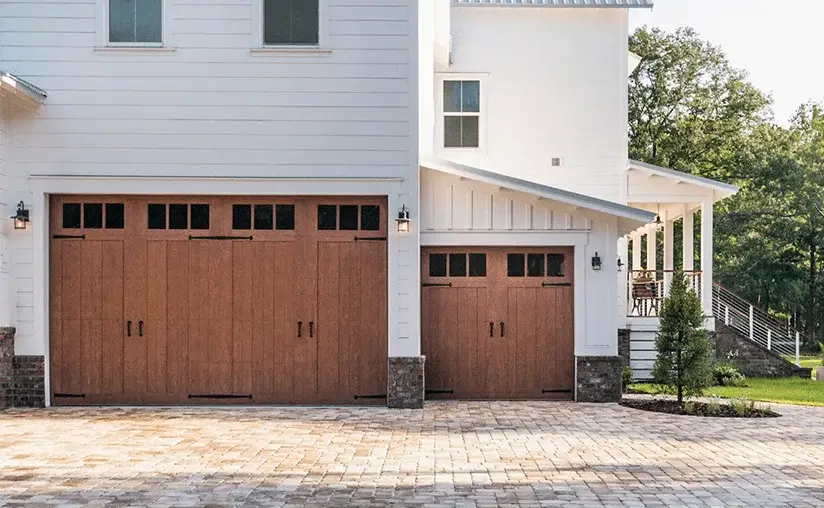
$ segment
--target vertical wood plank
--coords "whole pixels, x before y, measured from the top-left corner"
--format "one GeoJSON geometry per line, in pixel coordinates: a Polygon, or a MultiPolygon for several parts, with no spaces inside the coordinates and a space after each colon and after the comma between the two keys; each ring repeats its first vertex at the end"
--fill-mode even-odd
{"type": "MultiPolygon", "coordinates": [[[[148,378],[147,391],[152,394],[168,394],[169,365],[177,359],[173,356],[169,362],[168,326],[167,321],[168,267],[168,254],[167,249],[168,241],[149,241],[147,245],[148,250],[147,257],[148,261],[147,270],[147,311],[144,324],[144,338],[147,343],[147,374],[148,378]]],[[[185,295],[174,295],[178,297],[185,295]]]]}
{"type": "Polygon", "coordinates": [[[167,241],[166,246],[166,293],[165,297],[166,307],[167,369],[167,391],[178,401],[188,401],[187,396],[189,392],[189,359],[190,323],[195,316],[191,316],[189,311],[190,305],[189,243],[184,241],[167,241]]]}

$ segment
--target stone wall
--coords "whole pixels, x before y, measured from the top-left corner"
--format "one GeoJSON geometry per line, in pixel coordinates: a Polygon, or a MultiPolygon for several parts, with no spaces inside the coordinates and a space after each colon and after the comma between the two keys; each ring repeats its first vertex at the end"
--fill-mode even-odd
{"type": "Polygon", "coordinates": [[[788,362],[773,352],[742,336],[733,328],[717,323],[716,331],[711,334],[714,344],[717,361],[725,361],[729,359],[739,370],[743,374],[749,377],[789,377],[794,376],[811,377],[810,369],[799,368],[795,364],[788,362]]]}
{"type": "Polygon", "coordinates": [[[628,329],[618,329],[618,355],[621,359],[621,363],[622,367],[630,364],[630,349],[631,331],[628,329]]]}
{"type": "Polygon", "coordinates": [[[388,381],[387,404],[388,408],[411,409],[419,409],[423,407],[425,390],[424,374],[425,356],[416,357],[389,357],[388,362],[388,381]]]}
{"type": "Polygon", "coordinates": [[[43,408],[45,405],[44,356],[15,356],[14,361],[14,375],[13,406],[18,407],[43,408]]]}
{"type": "Polygon", "coordinates": [[[620,373],[623,359],[618,356],[608,356],[604,357],[576,357],[576,402],[620,402],[622,395],[620,373]]]}
{"type": "Polygon", "coordinates": [[[0,330],[0,409],[13,406],[13,391],[14,369],[13,365],[14,353],[14,342],[15,328],[3,327],[0,330]]]}

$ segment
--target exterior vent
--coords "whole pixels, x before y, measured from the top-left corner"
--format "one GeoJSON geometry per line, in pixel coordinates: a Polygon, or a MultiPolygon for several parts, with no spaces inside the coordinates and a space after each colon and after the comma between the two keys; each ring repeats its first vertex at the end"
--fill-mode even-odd
{"type": "Polygon", "coordinates": [[[551,166],[554,167],[560,167],[562,164],[562,159],[557,157],[551,159],[551,166]]]}

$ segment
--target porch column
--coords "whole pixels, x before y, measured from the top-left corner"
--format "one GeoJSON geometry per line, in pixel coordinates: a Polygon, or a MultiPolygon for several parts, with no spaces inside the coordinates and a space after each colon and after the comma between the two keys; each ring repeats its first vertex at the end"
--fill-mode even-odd
{"type": "Polygon", "coordinates": [[[682,235],[683,241],[683,270],[687,272],[695,270],[694,263],[694,211],[692,210],[690,205],[685,205],[684,209],[683,226],[683,231],[682,235]]]}
{"type": "Polygon", "coordinates": [[[642,269],[641,260],[641,238],[642,236],[640,232],[636,232],[631,235],[632,245],[632,270],[636,271],[642,269]]]}
{"type": "Polygon", "coordinates": [[[657,268],[657,224],[652,223],[647,226],[647,262],[646,269],[654,272],[657,268]]]}
{"type": "Polygon", "coordinates": [[[701,267],[703,280],[702,285],[702,298],[704,310],[706,316],[712,316],[712,294],[713,272],[713,200],[711,198],[701,203],[701,267]]]}
{"type": "Polygon", "coordinates": [[[618,286],[618,311],[619,327],[625,326],[628,308],[628,290],[627,281],[630,274],[630,267],[628,257],[629,252],[628,248],[630,237],[625,236],[618,239],[617,251],[619,258],[624,265],[619,271],[617,280],[618,286]]]}
{"type": "Polygon", "coordinates": [[[670,213],[666,213],[663,218],[664,222],[664,252],[663,269],[665,270],[663,280],[664,278],[664,288],[665,294],[669,292],[669,288],[672,278],[672,271],[674,267],[674,221],[669,218],[670,213]]]}

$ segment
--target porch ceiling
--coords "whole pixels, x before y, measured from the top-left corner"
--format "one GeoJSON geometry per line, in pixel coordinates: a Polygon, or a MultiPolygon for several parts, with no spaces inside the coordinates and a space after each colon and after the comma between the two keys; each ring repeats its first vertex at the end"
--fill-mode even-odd
{"type": "Polygon", "coordinates": [[[618,223],[619,235],[626,234],[655,219],[655,213],[624,205],[517,178],[475,167],[469,166],[438,158],[430,157],[422,157],[420,163],[421,167],[432,170],[497,186],[501,188],[523,193],[578,208],[606,215],[617,217],[618,223]]]}
{"type": "Polygon", "coordinates": [[[709,199],[716,202],[736,194],[740,188],[729,184],[671,169],[631,160],[627,168],[627,201],[633,206],[649,209],[649,205],[662,205],[670,203],[687,204],[699,204],[709,199]]]}

